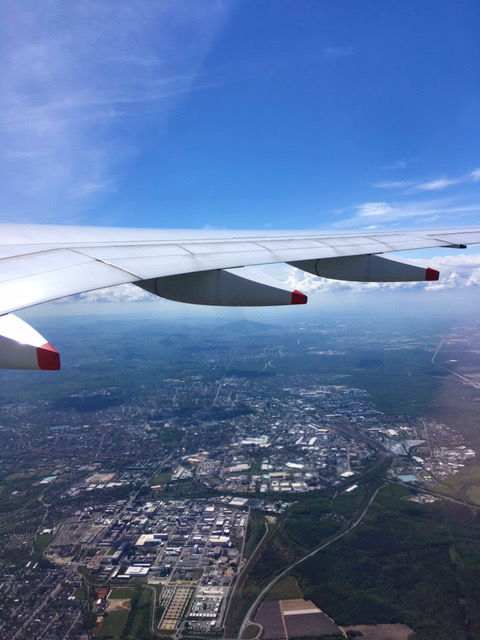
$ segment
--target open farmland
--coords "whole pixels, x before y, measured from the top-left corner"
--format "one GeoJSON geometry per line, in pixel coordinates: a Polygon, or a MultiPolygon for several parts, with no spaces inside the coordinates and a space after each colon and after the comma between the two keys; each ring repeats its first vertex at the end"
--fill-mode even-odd
{"type": "Polygon", "coordinates": [[[292,599],[273,602],[264,602],[261,606],[255,620],[264,626],[264,639],[269,640],[276,640],[310,637],[321,637],[342,634],[341,629],[325,614],[311,602],[300,599],[292,599]]]}
{"type": "Polygon", "coordinates": [[[346,631],[352,631],[361,633],[362,640],[408,640],[412,638],[413,630],[405,624],[379,624],[377,625],[361,625],[346,627],[343,629],[346,631]]]}

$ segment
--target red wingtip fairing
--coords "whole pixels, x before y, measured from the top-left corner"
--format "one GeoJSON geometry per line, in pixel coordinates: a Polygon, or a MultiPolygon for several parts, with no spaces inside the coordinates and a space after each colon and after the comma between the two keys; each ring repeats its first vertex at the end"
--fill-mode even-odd
{"type": "Polygon", "coordinates": [[[425,281],[436,281],[439,279],[439,275],[440,275],[438,271],[431,268],[427,268],[426,270],[425,277],[425,281]]]}
{"type": "Polygon", "coordinates": [[[46,343],[40,347],[37,347],[37,357],[38,365],[41,370],[60,370],[60,358],[59,353],[48,343],[46,343]]]}
{"type": "Polygon", "coordinates": [[[297,290],[292,291],[291,302],[292,305],[297,304],[306,304],[308,300],[308,297],[302,293],[297,290]]]}

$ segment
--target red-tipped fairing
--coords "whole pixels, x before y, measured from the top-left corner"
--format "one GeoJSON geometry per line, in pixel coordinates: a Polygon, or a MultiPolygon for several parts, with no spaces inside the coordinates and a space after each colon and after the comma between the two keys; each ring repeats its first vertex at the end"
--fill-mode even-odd
{"type": "Polygon", "coordinates": [[[60,358],[59,354],[49,343],[45,343],[45,344],[37,348],[37,360],[39,369],[44,370],[60,370],[60,358]]]}
{"type": "Polygon", "coordinates": [[[219,269],[144,280],[134,284],[158,296],[177,301],[205,305],[228,306],[269,306],[299,304],[304,304],[308,301],[305,295],[297,291],[292,292],[290,288],[266,275],[249,267],[229,269],[219,269]]]}
{"type": "Polygon", "coordinates": [[[438,281],[440,275],[438,271],[434,269],[430,268],[427,268],[425,274],[425,281],[438,281]]]}
{"type": "Polygon", "coordinates": [[[426,268],[377,255],[361,255],[359,256],[350,256],[290,262],[292,266],[321,277],[349,281],[382,282],[434,281],[439,279],[439,272],[430,268],[426,268]]]}
{"type": "Polygon", "coordinates": [[[297,304],[306,304],[308,300],[308,297],[302,293],[297,290],[294,290],[291,297],[291,303],[292,305],[297,304]]]}
{"type": "Polygon", "coordinates": [[[24,321],[12,314],[0,315],[0,368],[9,369],[38,370],[60,370],[60,358],[58,352],[34,329],[24,321]]]}

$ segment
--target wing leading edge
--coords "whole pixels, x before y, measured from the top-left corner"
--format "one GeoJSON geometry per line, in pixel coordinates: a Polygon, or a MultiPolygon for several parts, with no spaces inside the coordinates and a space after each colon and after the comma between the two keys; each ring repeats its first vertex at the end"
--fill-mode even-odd
{"type": "MultiPolygon", "coordinates": [[[[304,303],[307,298],[298,292],[287,292],[281,283],[265,282],[265,278],[244,267],[285,262],[305,271],[328,278],[363,281],[405,281],[438,279],[438,272],[383,258],[377,254],[408,250],[439,247],[462,248],[469,244],[480,243],[480,228],[368,233],[325,233],[317,231],[235,231],[211,231],[161,230],[0,224],[0,318],[20,309],[72,295],[124,283],[134,283],[155,294],[173,299],[200,304],[225,304],[239,306],[304,303]]],[[[9,339],[9,367],[12,367],[11,333],[3,339],[9,339]]],[[[1,353],[2,329],[0,323],[0,368],[2,364],[1,353]]]]}
{"type": "Polygon", "coordinates": [[[284,262],[293,263],[376,254],[415,249],[438,247],[458,247],[480,242],[480,229],[392,232],[365,234],[329,234],[316,231],[296,232],[251,232],[147,230],[39,225],[0,225],[0,315],[67,296],[114,285],[196,272],[284,262]]]}

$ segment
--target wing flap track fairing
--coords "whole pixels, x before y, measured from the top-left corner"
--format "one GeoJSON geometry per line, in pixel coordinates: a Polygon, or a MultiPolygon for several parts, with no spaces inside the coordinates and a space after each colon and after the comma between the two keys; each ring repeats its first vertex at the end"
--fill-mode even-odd
{"type": "Polygon", "coordinates": [[[266,275],[246,267],[232,269],[212,270],[144,280],[134,283],[149,292],[161,297],[181,302],[204,305],[227,306],[269,306],[299,304],[307,303],[307,297],[301,293],[290,289],[266,275]]]}
{"type": "Polygon", "coordinates": [[[376,255],[360,255],[354,256],[290,262],[290,265],[317,276],[333,279],[349,281],[370,282],[409,282],[438,280],[439,272],[430,268],[425,268],[376,255]]]}

